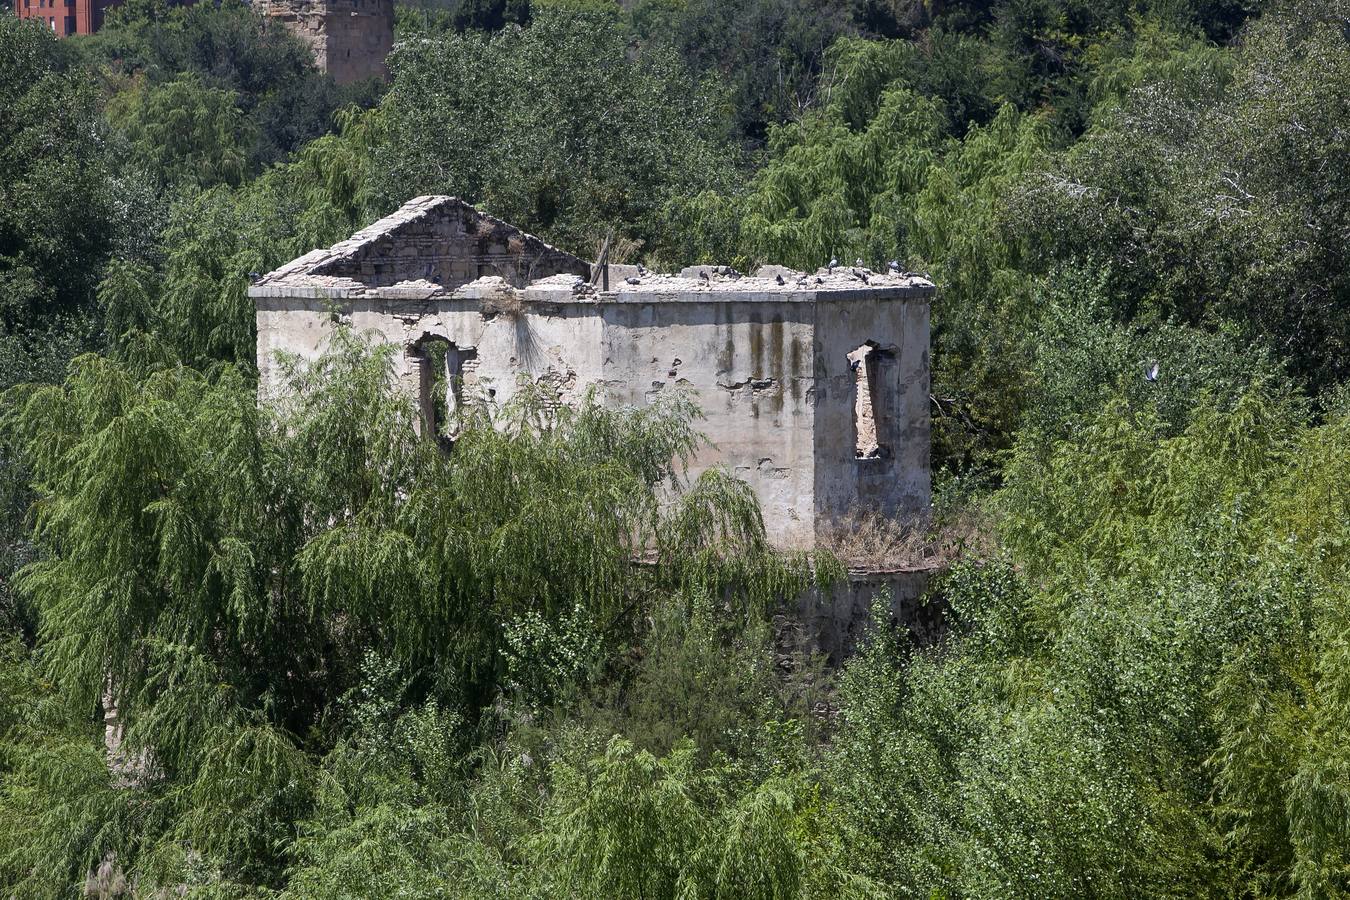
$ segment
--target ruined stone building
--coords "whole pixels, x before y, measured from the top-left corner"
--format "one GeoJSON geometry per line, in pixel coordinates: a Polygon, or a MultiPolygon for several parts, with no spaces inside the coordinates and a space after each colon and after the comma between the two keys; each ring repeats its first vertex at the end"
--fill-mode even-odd
{"type": "Polygon", "coordinates": [[[771,537],[779,546],[809,549],[832,522],[866,509],[896,516],[920,512],[929,505],[929,305],[935,287],[923,278],[844,267],[808,274],[768,266],[749,278],[719,267],[694,267],[674,276],[615,266],[593,286],[592,265],[450,197],[421,197],[332,248],[314,251],[259,279],[249,290],[257,310],[258,358],[264,391],[278,386],[277,351],[314,358],[340,319],[402,347],[398,374],[421,404],[426,430],[439,431],[435,417],[463,402],[504,403],[529,379],[566,404],[593,386],[607,405],[643,404],[678,388],[692,389],[707,418],[699,425],[713,443],[693,461],[690,475],[723,464],[754,487],[771,537]],[[444,399],[428,395],[434,384],[450,385],[444,399]]]}
{"type": "Polygon", "coordinates": [[[346,84],[372,77],[387,78],[386,57],[392,48],[394,31],[394,0],[258,0],[257,9],[270,21],[277,22],[295,34],[311,48],[318,68],[332,75],[337,84],[346,84]]]}

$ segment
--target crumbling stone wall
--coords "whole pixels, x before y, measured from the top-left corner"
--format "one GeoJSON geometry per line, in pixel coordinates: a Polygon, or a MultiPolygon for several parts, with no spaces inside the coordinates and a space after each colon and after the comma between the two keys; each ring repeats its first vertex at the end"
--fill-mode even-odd
{"type": "Polygon", "coordinates": [[[394,0],[264,0],[260,7],[262,13],[294,33],[311,48],[318,68],[332,75],[337,84],[345,84],[373,77],[388,78],[386,58],[393,45],[394,0]]]}
{"type": "Polygon", "coordinates": [[[921,277],[838,268],[810,274],[772,267],[747,277],[725,267],[695,267],[679,275],[657,275],[638,267],[610,267],[607,289],[590,284],[589,264],[451,198],[423,197],[332,248],[315,251],[261,278],[249,291],[257,310],[258,360],[263,392],[281,389],[275,364],[279,351],[312,359],[321,354],[337,320],[401,348],[398,374],[437,435],[436,409],[455,407],[461,398],[427,396],[428,386],[453,378],[478,401],[501,405],[528,382],[557,404],[573,404],[592,388],[602,403],[617,406],[649,404],[675,391],[690,391],[705,416],[697,425],[710,441],[691,462],[690,476],[723,465],[750,484],[759,499],[768,535],[780,547],[810,549],[839,522],[869,509],[889,518],[922,514],[929,506],[929,305],[934,285],[921,277]],[[433,373],[424,347],[429,340],[455,350],[433,373]]]}
{"type": "Polygon", "coordinates": [[[808,589],[789,604],[793,621],[802,625],[809,649],[825,654],[832,665],[839,665],[856,652],[868,629],[875,601],[889,600],[890,625],[904,630],[912,646],[925,647],[935,645],[947,631],[947,605],[942,597],[929,592],[934,579],[943,570],[937,566],[902,569],[851,569],[844,578],[823,590],[818,587],[808,589]]]}

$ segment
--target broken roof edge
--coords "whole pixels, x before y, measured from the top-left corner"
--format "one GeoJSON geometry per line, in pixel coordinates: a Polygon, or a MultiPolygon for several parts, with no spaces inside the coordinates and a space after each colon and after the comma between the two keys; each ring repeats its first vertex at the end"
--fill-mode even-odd
{"type": "Polygon", "coordinates": [[[538,244],[545,251],[569,257],[581,266],[590,263],[480,209],[457,196],[449,195],[422,195],[408,200],[396,210],[327,248],[316,248],[264,275],[255,282],[253,286],[290,282],[297,278],[317,278],[334,277],[319,270],[351,261],[360,251],[429,215],[448,206],[469,210],[493,227],[502,227],[518,233],[523,239],[538,244]]]}
{"type": "Polygon", "coordinates": [[[601,280],[594,265],[451,195],[424,195],[410,199],[398,209],[330,247],[312,250],[259,278],[248,287],[248,296],[255,299],[286,297],[341,300],[366,298],[415,301],[473,298],[475,290],[500,291],[503,285],[490,283],[474,288],[482,279],[452,288],[419,278],[376,287],[340,269],[353,261],[363,250],[380,241],[396,237],[399,231],[449,206],[468,211],[490,227],[508,229],[544,252],[557,254],[591,270],[597,276],[589,283],[576,275],[557,275],[535,280],[522,288],[504,288],[526,292],[526,298],[554,302],[714,302],[772,300],[928,299],[935,295],[935,285],[925,277],[892,268],[883,275],[861,266],[821,268],[812,274],[777,265],[763,265],[749,278],[728,266],[710,265],[688,266],[677,274],[655,274],[638,265],[609,264],[609,290],[599,290],[593,282],[601,280]]]}
{"type": "Polygon", "coordinates": [[[633,284],[625,282],[604,292],[579,277],[562,275],[541,279],[518,289],[496,276],[487,276],[452,289],[424,280],[406,281],[390,286],[372,287],[351,279],[327,276],[310,276],[300,279],[250,285],[247,296],[256,300],[287,298],[330,301],[371,300],[420,302],[441,301],[481,301],[508,291],[519,295],[526,302],[595,306],[610,303],[624,303],[839,302],[867,300],[928,302],[937,293],[933,282],[914,276],[878,276],[865,283],[834,278],[817,283],[778,285],[774,280],[747,278],[723,282],[704,283],[675,276],[648,276],[633,284]]]}
{"type": "Polygon", "coordinates": [[[909,273],[876,273],[866,269],[842,269],[832,272],[823,269],[811,274],[775,266],[762,268],[752,277],[736,273],[703,275],[704,267],[687,268],[677,275],[646,272],[616,281],[612,276],[610,290],[597,293],[599,299],[623,302],[770,301],[790,301],[796,299],[816,301],[842,301],[860,299],[928,299],[936,293],[936,286],[928,279],[909,273]]]}

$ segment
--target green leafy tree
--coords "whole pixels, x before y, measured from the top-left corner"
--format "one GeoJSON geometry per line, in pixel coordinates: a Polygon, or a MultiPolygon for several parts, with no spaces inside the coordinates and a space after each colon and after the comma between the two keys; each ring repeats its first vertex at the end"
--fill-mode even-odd
{"type": "Polygon", "coordinates": [[[284,405],[260,408],[247,376],[228,365],[209,378],[169,362],[144,370],[106,358],[82,356],[66,383],[10,394],[7,420],[37,490],[35,537],[48,552],[25,569],[20,581],[37,614],[44,671],[73,715],[112,702],[127,730],[120,769],[126,788],[108,782],[112,807],[147,810],[110,831],[44,818],[38,798],[85,790],[37,761],[6,780],[0,805],[35,822],[9,850],[24,878],[51,891],[109,854],[153,884],[172,884],[199,863],[221,883],[277,886],[289,851],[287,828],[313,804],[317,777],[310,754],[331,749],[324,718],[359,680],[364,658],[372,650],[418,678],[413,705],[432,697],[476,717],[505,682],[506,623],[537,613],[548,624],[575,615],[614,653],[651,596],[680,591],[727,593],[752,610],[809,578],[802,566],[772,554],[749,487],[717,473],[701,477],[669,507],[658,499],[698,440],[687,399],[640,410],[609,411],[591,402],[558,418],[544,418],[529,399],[500,413],[471,415],[450,456],[415,435],[412,405],[394,391],[388,347],[375,351],[340,333],[329,356],[293,371],[284,405]],[[38,865],[55,848],[37,834],[79,827],[65,841],[61,866],[38,865]],[[633,559],[648,552],[656,564],[636,567],[633,559]]]}
{"type": "Polygon", "coordinates": [[[866,882],[851,877],[845,863],[828,852],[834,826],[829,811],[818,804],[813,786],[800,773],[785,772],[757,783],[741,783],[733,770],[718,766],[700,768],[692,745],[682,744],[660,759],[617,738],[600,755],[580,762],[559,761],[550,773],[553,791],[541,821],[542,828],[527,848],[531,863],[541,869],[546,892],[600,896],[777,898],[823,896],[866,896],[866,882]]]}
{"type": "Polygon", "coordinates": [[[0,22],[0,143],[6,148],[0,163],[0,325],[8,332],[18,325],[36,325],[42,316],[88,309],[103,265],[118,236],[116,199],[118,183],[110,166],[95,90],[78,72],[55,38],[37,23],[6,16],[0,22]]]}
{"type": "Polygon", "coordinates": [[[527,29],[511,29],[492,36],[453,35],[403,44],[390,59],[395,79],[379,111],[386,138],[374,151],[377,204],[388,210],[415,194],[446,193],[461,196],[520,226],[585,254],[612,226],[656,252],[662,251],[664,212],[675,199],[726,186],[733,158],[709,95],[670,53],[651,52],[632,59],[613,15],[551,8],[540,10],[527,29]]]}
{"type": "Polygon", "coordinates": [[[248,157],[255,139],[233,92],[207,88],[195,75],[184,75],[162,85],[133,93],[123,92],[109,110],[110,118],[123,129],[133,145],[137,161],[167,185],[192,184],[205,189],[220,183],[238,185],[248,170],[248,157]]]}
{"type": "Polygon", "coordinates": [[[880,639],[847,669],[831,781],[864,841],[870,872],[911,892],[1013,896],[1285,894],[1318,895],[1343,887],[1340,751],[1334,720],[1341,654],[1343,564],[1326,565],[1325,547],[1339,545],[1342,526],[1293,512],[1343,479],[1343,467],[1329,455],[1343,438],[1343,420],[1312,426],[1303,405],[1258,382],[1229,406],[1198,397],[1179,431],[1169,430],[1150,403],[1117,399],[1047,442],[1033,436],[1019,446],[997,501],[1011,563],[962,564],[942,582],[955,629],[943,649],[904,656],[903,647],[880,639]]]}
{"type": "Polygon", "coordinates": [[[205,90],[190,91],[197,96],[189,101],[182,83],[159,102],[170,108],[217,107],[227,93],[242,122],[225,128],[221,136],[235,134],[235,141],[223,141],[221,151],[238,143],[249,175],[288,157],[308,142],[332,130],[335,111],[351,104],[370,106],[379,98],[380,86],[374,82],[340,87],[316,69],[310,49],[284,27],[270,27],[252,6],[235,0],[214,4],[171,4],[155,0],[135,0],[110,11],[107,24],[95,35],[81,41],[80,49],[92,68],[102,70],[112,85],[153,95],[173,82],[199,83],[205,90]],[[145,79],[147,88],[136,88],[136,79],[145,79]]]}
{"type": "Polygon", "coordinates": [[[1192,325],[1231,323],[1245,340],[1263,342],[1292,363],[1292,371],[1319,388],[1343,380],[1346,339],[1343,223],[1345,219],[1344,139],[1346,42],[1343,3],[1279,4],[1251,28],[1231,76],[1201,67],[1190,77],[1157,82],[1132,94],[1108,119],[1015,201],[1016,215],[1033,224],[1029,268],[1042,271],[1061,264],[1103,269],[1118,318],[1174,319],[1192,325]]]}
{"type": "Polygon", "coordinates": [[[632,29],[646,47],[675,49],[695,72],[712,74],[728,86],[731,122],[747,147],[763,147],[770,126],[790,121],[818,102],[819,79],[826,64],[827,50],[839,38],[857,34],[850,4],[818,0],[751,0],[672,2],[665,0],[640,0],[628,11],[632,29]]]}

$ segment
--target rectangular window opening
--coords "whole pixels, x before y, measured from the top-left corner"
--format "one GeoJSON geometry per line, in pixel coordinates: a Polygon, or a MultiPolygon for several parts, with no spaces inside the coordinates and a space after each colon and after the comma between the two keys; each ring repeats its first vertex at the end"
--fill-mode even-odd
{"type": "Polygon", "coordinates": [[[886,402],[884,380],[882,376],[884,352],[875,341],[867,341],[847,356],[854,378],[855,391],[854,414],[855,436],[855,458],[860,460],[886,458],[890,452],[883,438],[887,434],[885,418],[886,402]]]}

